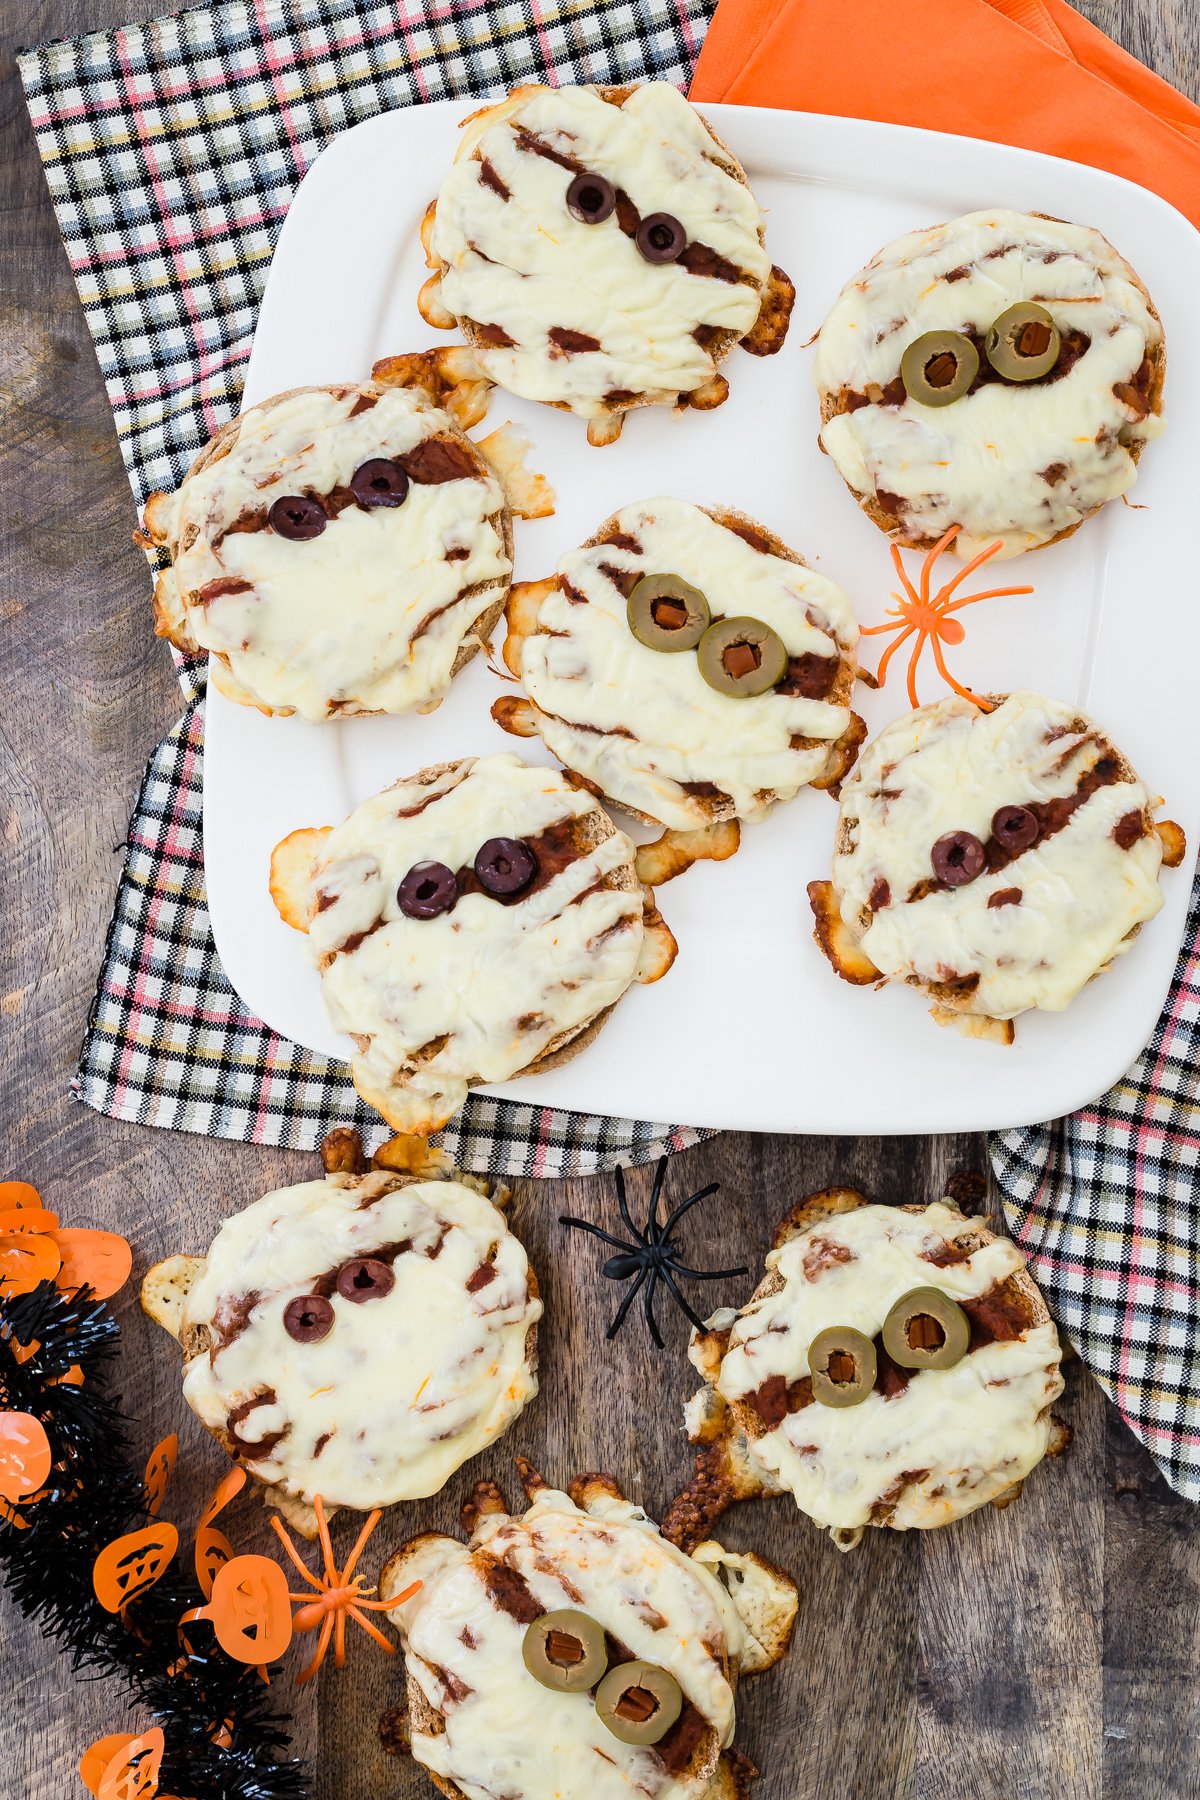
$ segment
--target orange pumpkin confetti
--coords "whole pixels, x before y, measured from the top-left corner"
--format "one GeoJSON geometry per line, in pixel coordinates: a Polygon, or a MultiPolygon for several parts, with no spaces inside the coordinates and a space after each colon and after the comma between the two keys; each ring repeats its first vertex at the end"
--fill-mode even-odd
{"type": "Polygon", "coordinates": [[[217,1569],[208,1606],[190,1610],[183,1619],[210,1619],[220,1648],[237,1661],[262,1667],[282,1657],[290,1644],[293,1630],[286,1576],[280,1565],[267,1556],[237,1555],[217,1569]]]}
{"type": "Polygon", "coordinates": [[[121,1536],[103,1548],[96,1559],[93,1571],[93,1587],[100,1604],[111,1613],[117,1613],[156,1583],[172,1560],[178,1548],[178,1533],[174,1525],[164,1521],[157,1521],[151,1525],[121,1536]]]}
{"type": "Polygon", "coordinates": [[[132,1269],[132,1251],[127,1241],[117,1234],[86,1228],[57,1229],[52,1236],[61,1257],[61,1268],[57,1276],[58,1285],[69,1293],[86,1285],[97,1299],[106,1300],[116,1295],[128,1280],[132,1269]]]}
{"type": "Polygon", "coordinates": [[[164,1735],[161,1728],[154,1727],[133,1738],[122,1748],[118,1749],[103,1771],[96,1789],[96,1800],[150,1800],[157,1794],[159,1773],[164,1751],[164,1735]]]}
{"type": "Polygon", "coordinates": [[[64,1385],[77,1386],[82,1386],[84,1379],[83,1369],[77,1364],[72,1364],[68,1370],[60,1376],[52,1378],[46,1382],[48,1386],[64,1385]]]}
{"type": "Polygon", "coordinates": [[[144,1480],[147,1510],[152,1517],[157,1516],[165,1496],[169,1480],[177,1459],[179,1446],[177,1434],[171,1433],[160,1441],[151,1453],[146,1465],[144,1480]]]}
{"type": "Polygon", "coordinates": [[[19,1180],[0,1181],[0,1210],[41,1207],[41,1197],[37,1189],[30,1184],[19,1180]]]}
{"type": "Polygon", "coordinates": [[[47,1235],[19,1232],[0,1234],[0,1299],[30,1292],[43,1281],[52,1280],[57,1276],[61,1263],[61,1256],[55,1241],[47,1235]]]}
{"type": "Polygon", "coordinates": [[[955,591],[965,579],[1003,548],[1003,540],[996,540],[964,565],[957,574],[931,596],[930,585],[936,559],[958,534],[960,528],[955,524],[935,543],[922,564],[919,592],[905,570],[898,545],[893,544],[891,555],[904,592],[890,595],[897,605],[889,610],[889,623],[862,628],[861,636],[897,633],[882,656],[875,678],[879,687],[885,684],[889,662],[899,646],[915,636],[906,685],[911,705],[917,708],[916,673],[926,642],[930,643],[937,671],[952,690],[986,713],[994,709],[994,704],[958,682],[947,669],[942,646],[959,644],[966,638],[963,622],[951,616],[970,604],[992,598],[1033,593],[1029,585],[998,588],[954,599],[955,591]]]}
{"type": "Polygon", "coordinates": [[[59,1221],[56,1215],[37,1207],[26,1207],[0,1211],[0,1233],[38,1232],[50,1235],[58,1228],[59,1221]]]}
{"type": "Polygon", "coordinates": [[[314,1660],[296,1677],[296,1685],[306,1684],[321,1668],[332,1637],[335,1645],[334,1664],[339,1668],[344,1665],[346,1617],[353,1618],[388,1655],[395,1655],[395,1647],[365,1615],[366,1611],[392,1611],[416,1593],[422,1584],[418,1581],[388,1601],[366,1597],[375,1590],[362,1575],[354,1573],[360,1555],[383,1514],[379,1508],[370,1513],[343,1568],[339,1573],[333,1558],[332,1546],[321,1496],[316,1495],[313,1503],[325,1565],[324,1576],[316,1577],[305,1564],[278,1516],[270,1521],[289,1558],[318,1597],[294,1592],[288,1597],[299,1606],[293,1621],[296,1631],[305,1632],[320,1628],[314,1660]]]}
{"type": "Polygon", "coordinates": [[[217,1527],[203,1524],[196,1533],[194,1552],[194,1564],[197,1580],[206,1601],[211,1598],[215,1578],[221,1567],[233,1559],[234,1551],[228,1539],[217,1527]]]}
{"type": "Polygon", "coordinates": [[[232,1501],[245,1485],[247,1478],[245,1470],[235,1466],[230,1469],[218,1484],[200,1518],[199,1525],[200,1530],[211,1524],[212,1520],[232,1501]]]}
{"type": "Polygon", "coordinates": [[[78,1765],[78,1772],[85,1786],[92,1795],[97,1795],[102,1776],[119,1751],[124,1751],[137,1740],[137,1733],[114,1733],[96,1740],[86,1749],[78,1765]]]}
{"type": "Polygon", "coordinates": [[[35,1416],[21,1412],[2,1412],[0,1416],[0,1497],[12,1503],[33,1495],[44,1485],[50,1472],[52,1461],[51,1447],[45,1429],[35,1416]]]}

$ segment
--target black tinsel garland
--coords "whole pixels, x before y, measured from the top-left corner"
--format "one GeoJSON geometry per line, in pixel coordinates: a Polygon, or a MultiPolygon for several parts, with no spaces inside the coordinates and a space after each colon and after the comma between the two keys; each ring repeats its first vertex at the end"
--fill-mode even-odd
{"type": "Polygon", "coordinates": [[[96,1555],[111,1540],[148,1520],[142,1477],[131,1467],[124,1417],[96,1380],[116,1354],[120,1329],[109,1308],[82,1291],[70,1298],[46,1281],[28,1294],[0,1300],[0,1410],[26,1411],[41,1419],[54,1458],[50,1493],[19,1508],[25,1529],[0,1518],[0,1574],[19,1609],[59,1639],[77,1672],[122,1674],[135,1702],[149,1709],[166,1735],[159,1789],[198,1800],[306,1800],[309,1790],[303,1763],[279,1757],[289,1740],[287,1715],[277,1712],[256,1668],[236,1662],[219,1649],[206,1622],[189,1625],[190,1645],[177,1630],[183,1612],[205,1602],[193,1575],[179,1556],[157,1583],[116,1617],[103,1610],[95,1596],[91,1579],[96,1555]],[[18,1363],[12,1345],[39,1344],[34,1356],[18,1363]],[[81,1386],[59,1382],[75,1364],[84,1372],[81,1386]]]}

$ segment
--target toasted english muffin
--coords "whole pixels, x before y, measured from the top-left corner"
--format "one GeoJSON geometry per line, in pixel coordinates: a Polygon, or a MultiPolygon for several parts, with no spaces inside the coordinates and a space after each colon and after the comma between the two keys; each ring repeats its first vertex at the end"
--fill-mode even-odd
{"type": "Polygon", "coordinates": [[[1166,351],[1160,320],[1142,280],[1099,232],[1040,215],[991,208],[898,238],[848,281],[819,331],[814,378],[821,400],[821,444],[870,518],[900,544],[928,548],[957,525],[957,553],[966,559],[999,537],[1008,556],[1063,539],[1106,503],[1131,489],[1143,446],[1161,427],[1166,351]],[[1001,368],[1018,370],[1018,380],[999,372],[987,355],[989,330],[1006,337],[1006,315],[1019,344],[1028,327],[1029,355],[999,352],[1001,368]],[[947,356],[944,342],[905,354],[928,334],[948,332],[970,341],[947,356]],[[1039,309],[1018,326],[1008,310],[1019,303],[1039,309]],[[969,383],[948,403],[937,392],[969,383]],[[916,396],[909,391],[915,365],[922,365],[916,396]]]}
{"type": "MultiPolygon", "coordinates": [[[[518,1458],[530,1505],[513,1514],[494,1485],[482,1484],[464,1513],[470,1541],[429,1533],[410,1541],[382,1572],[380,1594],[389,1600],[419,1580],[419,1591],[389,1615],[404,1644],[412,1753],[448,1800],[466,1800],[503,1780],[506,1800],[544,1800],[549,1793],[586,1792],[596,1800],[621,1800],[635,1789],[652,1800],[731,1800],[744,1794],[747,1765],[731,1746],[739,1676],[770,1667],[787,1650],[798,1602],[789,1578],[752,1555],[733,1555],[709,1540],[686,1555],[664,1539],[655,1524],[605,1476],[590,1473],[559,1493],[518,1458]],[[665,1673],[682,1706],[654,1743],[626,1743],[606,1725],[599,1662],[588,1686],[564,1693],[542,1684],[526,1664],[526,1634],[550,1613],[570,1608],[606,1634],[602,1659],[610,1672],[635,1659],[665,1673]]],[[[643,1690],[651,1714],[654,1696],[643,1690]]]]}
{"type": "Polygon", "coordinates": [[[703,119],[671,84],[654,82],[622,87],[523,85],[467,120],[455,161],[425,219],[422,236],[432,274],[420,293],[421,314],[436,327],[460,326],[485,374],[501,388],[584,416],[592,443],[613,442],[629,409],[654,403],[710,408],[723,402],[729,386],[717,368],[738,340],[755,354],[771,354],[783,343],[795,292],[765,252],[763,220],[740,165],[703,119]]]}

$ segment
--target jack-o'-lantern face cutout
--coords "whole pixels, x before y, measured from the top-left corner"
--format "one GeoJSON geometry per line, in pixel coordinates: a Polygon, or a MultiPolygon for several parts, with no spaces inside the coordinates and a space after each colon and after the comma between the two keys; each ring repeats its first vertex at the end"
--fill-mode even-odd
{"type": "Polygon", "coordinates": [[[44,1485],[50,1472],[52,1461],[51,1447],[44,1428],[39,1420],[31,1414],[19,1412],[0,1413],[0,1498],[10,1502],[16,1502],[36,1494],[44,1485]]]}
{"type": "Polygon", "coordinates": [[[247,1478],[245,1470],[236,1466],[228,1471],[214,1491],[199,1520],[200,1529],[210,1525],[212,1521],[236,1496],[246,1484],[247,1478]]]}
{"type": "Polygon", "coordinates": [[[233,1559],[235,1553],[228,1539],[217,1527],[206,1525],[199,1528],[196,1535],[194,1551],[194,1563],[197,1580],[206,1601],[211,1599],[215,1579],[221,1568],[233,1559]]]}
{"type": "Polygon", "coordinates": [[[18,1180],[0,1181],[0,1212],[6,1212],[17,1209],[41,1209],[41,1196],[31,1184],[18,1180]]]}
{"type": "Polygon", "coordinates": [[[170,1477],[176,1462],[179,1448],[177,1435],[173,1433],[165,1437],[152,1451],[146,1465],[144,1483],[147,1510],[153,1518],[160,1511],[170,1477]]]}
{"type": "Polygon", "coordinates": [[[96,1796],[101,1781],[108,1767],[120,1752],[124,1751],[137,1740],[137,1733],[113,1733],[96,1740],[85,1750],[78,1766],[79,1776],[90,1793],[96,1796]]]}
{"type": "Polygon", "coordinates": [[[57,1276],[58,1285],[70,1293],[86,1285],[95,1298],[105,1300],[114,1297],[129,1279],[132,1267],[132,1251],[127,1241],[118,1234],[87,1228],[69,1228],[55,1230],[54,1241],[61,1258],[61,1267],[57,1276]]]}
{"type": "Polygon", "coordinates": [[[0,1233],[6,1235],[14,1233],[31,1233],[52,1234],[58,1227],[59,1222],[56,1215],[37,1206],[24,1207],[0,1210],[0,1233]]]}
{"type": "Polygon", "coordinates": [[[79,1764],[79,1772],[84,1784],[97,1800],[150,1800],[157,1794],[159,1774],[164,1750],[164,1735],[161,1728],[154,1727],[141,1734],[113,1734],[98,1740],[89,1747],[79,1764]]]}
{"type": "Polygon", "coordinates": [[[237,1661],[260,1666],[283,1657],[292,1639],[292,1620],[286,1576],[278,1563],[261,1555],[240,1555],[222,1564],[216,1573],[208,1606],[188,1614],[189,1618],[209,1618],[221,1649],[237,1661]]]}
{"type": "Polygon", "coordinates": [[[53,1239],[48,1235],[19,1231],[11,1231],[0,1235],[0,1298],[31,1292],[42,1282],[56,1278],[61,1264],[61,1255],[53,1239]]]}
{"type": "Polygon", "coordinates": [[[98,1601],[109,1612],[118,1613],[157,1582],[175,1556],[178,1546],[178,1532],[170,1522],[158,1521],[151,1525],[120,1537],[102,1549],[96,1559],[93,1572],[93,1585],[98,1601]]]}

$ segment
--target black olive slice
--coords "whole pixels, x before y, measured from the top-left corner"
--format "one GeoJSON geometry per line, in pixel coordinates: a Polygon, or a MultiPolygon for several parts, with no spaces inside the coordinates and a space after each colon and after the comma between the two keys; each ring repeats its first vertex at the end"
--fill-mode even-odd
{"type": "Polygon", "coordinates": [[[356,469],[350,479],[350,489],[359,505],[366,509],[400,506],[406,497],[409,489],[408,476],[399,464],[387,458],[373,458],[365,462],[356,469]]]}
{"type": "Polygon", "coordinates": [[[323,532],[328,522],[327,514],[319,501],[309,496],[286,495],[276,500],[268,511],[268,522],[272,530],[285,539],[296,541],[311,540],[323,532]]]}
{"type": "Polygon", "coordinates": [[[913,1289],[894,1305],[888,1314],[882,1329],[883,1345],[895,1364],[908,1369],[947,1369],[958,1363],[967,1352],[970,1339],[970,1325],[965,1313],[951,1297],[933,1286],[913,1289]]]}
{"type": "Polygon", "coordinates": [[[413,866],[399,884],[397,892],[397,905],[406,916],[415,919],[430,919],[453,909],[459,899],[455,873],[445,865],[435,861],[423,861],[413,866]]]}
{"type": "Polygon", "coordinates": [[[1050,313],[1035,302],[1019,302],[1005,310],[992,324],[985,337],[985,353],[993,369],[1004,379],[1015,382],[1033,380],[1048,373],[1057,362],[1061,345],[1061,336],[1050,313]]]}
{"type": "Polygon", "coordinates": [[[901,377],[908,396],[922,405],[938,407],[953,403],[969,390],[979,370],[979,355],[970,338],[955,331],[932,331],[922,335],[907,347],[901,360],[901,377]]]}
{"type": "Polygon", "coordinates": [[[599,1681],[607,1666],[608,1657],[604,1629],[586,1614],[572,1609],[560,1609],[543,1614],[528,1626],[522,1644],[523,1660],[528,1671],[541,1685],[559,1692],[586,1692],[599,1681]]]}
{"type": "Polygon", "coordinates": [[[768,691],[786,675],[789,657],[782,640],[772,628],[760,621],[747,617],[722,618],[709,627],[700,641],[697,653],[700,672],[706,682],[717,691],[735,697],[755,697],[768,691]]]}
{"type": "Polygon", "coordinates": [[[482,888],[492,896],[513,897],[524,891],[536,876],[538,865],[534,853],[523,840],[499,837],[486,841],[475,856],[473,867],[482,888]]]}
{"type": "Polygon", "coordinates": [[[678,1681],[667,1671],[649,1663],[634,1661],[616,1665],[601,1681],[595,1697],[596,1713],[612,1734],[625,1744],[652,1745],[660,1741],[678,1718],[682,1708],[682,1694],[678,1681]]]}
{"type": "Polygon", "coordinates": [[[318,1342],[327,1336],[334,1323],[334,1310],[330,1301],[321,1295],[312,1294],[294,1298],[288,1302],[284,1312],[284,1326],[287,1334],[297,1342],[318,1342]]]}
{"type": "Polygon", "coordinates": [[[373,1258],[353,1259],[343,1265],[336,1277],[337,1292],[344,1298],[355,1303],[361,1303],[385,1297],[395,1286],[395,1274],[388,1264],[373,1258]]]}
{"type": "Polygon", "coordinates": [[[835,1325],[818,1333],[809,1346],[808,1361],[814,1399],[825,1406],[843,1408],[861,1404],[873,1390],[877,1372],[877,1357],[873,1341],[855,1328],[835,1325]]]}
{"type": "Polygon", "coordinates": [[[702,592],[678,576],[670,573],[644,575],[631,591],[627,606],[628,623],[633,636],[646,647],[659,651],[672,652],[695,649],[709,626],[711,617],[709,605],[702,592]]]}
{"type": "Polygon", "coordinates": [[[975,880],[983,871],[986,859],[984,847],[978,838],[965,830],[945,834],[934,843],[931,852],[931,863],[936,877],[951,887],[966,885],[975,880]]]}
{"type": "Polygon", "coordinates": [[[1037,817],[1030,808],[1019,805],[1005,805],[996,810],[991,823],[992,835],[1000,846],[1008,851],[1016,852],[1024,850],[1036,842],[1040,829],[1037,817]]]}
{"type": "Polygon", "coordinates": [[[662,212],[650,215],[641,221],[635,235],[635,244],[643,258],[652,264],[663,264],[677,261],[682,255],[687,245],[686,231],[680,221],[672,215],[662,212]]]}
{"type": "Polygon", "coordinates": [[[574,218],[586,224],[598,223],[608,218],[615,209],[616,197],[613,186],[605,177],[584,171],[575,176],[567,190],[566,199],[567,208],[574,218]]]}

